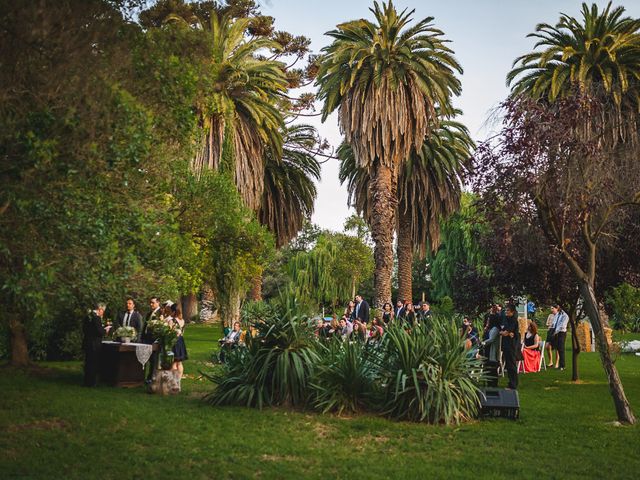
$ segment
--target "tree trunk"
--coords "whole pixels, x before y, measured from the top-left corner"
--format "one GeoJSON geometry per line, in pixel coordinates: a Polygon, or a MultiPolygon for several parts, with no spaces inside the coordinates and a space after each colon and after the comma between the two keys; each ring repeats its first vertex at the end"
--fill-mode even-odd
{"type": "Polygon", "coordinates": [[[223,323],[223,327],[233,327],[233,325],[236,321],[240,321],[240,317],[242,296],[241,292],[230,292],[229,303],[223,323]]]}
{"type": "Polygon", "coordinates": [[[188,321],[192,321],[198,314],[198,300],[196,294],[190,293],[191,294],[182,295],[181,299],[183,318],[188,321]]]}
{"type": "Polygon", "coordinates": [[[252,287],[249,296],[250,299],[254,301],[262,301],[262,271],[261,273],[256,274],[252,280],[252,287]]]}
{"type": "Polygon", "coordinates": [[[26,330],[24,326],[15,316],[11,315],[9,322],[11,350],[11,356],[10,365],[17,367],[27,367],[30,363],[28,352],[28,348],[26,330]]]}
{"type": "Polygon", "coordinates": [[[585,279],[579,279],[579,286],[587,314],[591,322],[601,359],[608,381],[610,390],[614,403],[619,421],[624,423],[635,424],[636,420],[626,396],[617,370],[611,356],[610,349],[603,330],[597,301],[593,289],[585,279]]]}
{"type": "Polygon", "coordinates": [[[398,217],[399,222],[397,234],[397,248],[398,270],[398,299],[405,301],[412,301],[412,271],[413,251],[411,231],[411,219],[409,213],[400,208],[398,213],[398,217]]]}
{"type": "Polygon", "coordinates": [[[369,194],[371,202],[371,235],[375,244],[374,251],[375,266],[374,281],[375,296],[374,305],[380,309],[385,302],[391,302],[391,284],[394,254],[393,249],[393,238],[395,223],[397,180],[397,174],[390,168],[378,163],[371,175],[371,182],[369,194]]]}
{"type": "Polygon", "coordinates": [[[569,320],[571,328],[572,344],[572,381],[579,381],[578,356],[581,350],[577,336],[576,308],[574,306],[569,313],[569,320]]]}

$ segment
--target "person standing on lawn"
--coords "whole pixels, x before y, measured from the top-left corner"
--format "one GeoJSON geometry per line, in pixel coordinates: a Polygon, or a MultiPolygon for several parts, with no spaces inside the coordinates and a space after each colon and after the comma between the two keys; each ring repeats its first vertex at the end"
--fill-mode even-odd
{"type": "MultiPolygon", "coordinates": [[[[554,339],[554,332],[553,327],[555,320],[555,315],[558,313],[554,306],[551,307],[551,312],[548,316],[546,321],[547,333],[545,348],[549,355],[549,360],[547,363],[550,367],[554,365],[553,359],[554,339]]],[[[545,353],[543,351],[543,356],[545,353]]]]}
{"type": "MultiPolygon", "coordinates": [[[[146,316],[140,341],[147,344],[154,344],[154,339],[152,335],[148,330],[149,322],[153,320],[160,320],[162,312],[160,306],[159,298],[154,296],[149,299],[150,311],[146,316]]],[[[159,357],[157,351],[153,351],[147,365],[148,371],[145,378],[147,383],[151,383],[156,369],[157,371],[159,357]]]]}
{"type": "Polygon", "coordinates": [[[355,299],[356,303],[355,310],[355,318],[366,325],[369,322],[370,310],[369,304],[365,301],[361,295],[356,295],[355,299]]]}
{"type": "Polygon", "coordinates": [[[84,365],[84,386],[93,387],[97,386],[98,365],[102,339],[110,330],[111,326],[103,327],[102,323],[104,314],[107,305],[103,303],[97,303],[94,308],[85,319],[83,325],[83,349],[85,354],[84,365]]]}
{"type": "Polygon", "coordinates": [[[554,338],[553,340],[554,346],[557,352],[556,357],[556,363],[555,368],[557,369],[564,370],[565,366],[565,353],[564,348],[568,323],[569,319],[567,314],[562,310],[561,305],[557,304],[552,308],[556,312],[553,326],[554,332],[553,334],[554,338]]]}
{"type": "Polygon", "coordinates": [[[142,332],[141,333],[142,325],[142,317],[140,313],[135,309],[135,303],[132,297],[128,297],[126,301],[126,311],[119,315],[114,326],[115,330],[122,326],[135,328],[136,334],[136,338],[133,340],[136,341],[141,338],[142,332]]]}
{"type": "Polygon", "coordinates": [[[516,308],[513,304],[508,304],[506,310],[506,314],[500,328],[500,334],[502,338],[502,351],[505,364],[505,369],[508,375],[508,388],[513,389],[517,389],[518,384],[518,380],[516,356],[516,349],[520,348],[518,336],[518,320],[516,308]]]}

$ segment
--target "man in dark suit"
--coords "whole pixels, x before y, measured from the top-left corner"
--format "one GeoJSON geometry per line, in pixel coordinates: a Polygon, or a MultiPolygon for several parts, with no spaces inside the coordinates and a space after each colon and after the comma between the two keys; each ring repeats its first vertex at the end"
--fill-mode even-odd
{"type": "Polygon", "coordinates": [[[421,304],[421,308],[417,315],[418,321],[421,323],[428,321],[431,317],[430,304],[427,302],[422,302],[421,304]]]}
{"type": "Polygon", "coordinates": [[[86,317],[83,323],[83,349],[85,354],[84,371],[84,386],[91,387],[95,387],[97,383],[98,367],[102,338],[109,332],[110,326],[103,327],[102,319],[107,306],[103,303],[97,303],[94,310],[86,317]]]}
{"type": "Polygon", "coordinates": [[[356,301],[355,314],[355,318],[364,323],[368,323],[369,319],[370,308],[368,304],[361,295],[356,295],[355,299],[356,301]]]}
{"type": "Polygon", "coordinates": [[[404,301],[400,299],[398,299],[396,305],[394,313],[395,318],[399,319],[404,317],[405,310],[404,307],[404,301]]]}
{"type": "Polygon", "coordinates": [[[506,314],[501,323],[500,330],[503,357],[505,364],[505,369],[508,375],[508,388],[513,389],[517,389],[518,383],[518,379],[516,355],[516,349],[520,347],[518,325],[518,318],[515,305],[509,304],[506,309],[506,314]]]}
{"type": "Polygon", "coordinates": [[[121,326],[129,326],[134,328],[136,332],[136,337],[134,340],[141,338],[142,332],[142,317],[140,313],[135,309],[135,303],[133,298],[129,297],[126,301],[126,311],[120,314],[116,320],[115,330],[121,326]]]}
{"type": "MultiPolygon", "coordinates": [[[[150,310],[146,316],[141,337],[141,343],[152,344],[154,343],[154,338],[148,330],[147,328],[150,321],[153,320],[160,319],[161,313],[160,303],[158,297],[151,297],[149,302],[150,310]]],[[[148,363],[148,372],[146,376],[146,381],[150,384],[158,364],[158,352],[153,351],[148,363]]]]}

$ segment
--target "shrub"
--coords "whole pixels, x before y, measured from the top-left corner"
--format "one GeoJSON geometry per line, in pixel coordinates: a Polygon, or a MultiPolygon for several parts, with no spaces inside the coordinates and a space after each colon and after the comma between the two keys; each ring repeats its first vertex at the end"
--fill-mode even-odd
{"type": "Polygon", "coordinates": [[[380,349],[372,344],[355,341],[343,341],[339,338],[335,338],[326,344],[318,344],[320,361],[315,370],[314,376],[310,384],[312,392],[313,406],[324,413],[329,412],[336,412],[340,414],[344,412],[355,412],[363,409],[372,400],[374,389],[374,384],[379,374],[381,359],[380,349]]]}
{"type": "Polygon", "coordinates": [[[466,351],[458,329],[454,321],[450,319],[436,316],[430,324],[416,327],[409,331],[397,326],[390,327],[386,333],[384,345],[387,350],[387,367],[382,371],[383,387],[382,410],[384,414],[399,420],[424,421],[431,423],[456,423],[474,417],[477,413],[479,405],[479,382],[484,379],[481,362],[475,358],[474,351],[466,351]]]}
{"type": "Polygon", "coordinates": [[[618,286],[609,290],[606,296],[606,301],[612,313],[612,323],[614,328],[625,331],[640,332],[640,288],[637,288],[627,283],[623,283],[618,286]]]}
{"type": "Polygon", "coordinates": [[[241,347],[232,351],[221,373],[207,376],[217,387],[212,393],[206,396],[206,400],[215,405],[243,405],[261,408],[266,405],[279,405],[302,406],[306,403],[309,391],[308,382],[312,375],[314,366],[318,361],[315,338],[306,316],[298,317],[288,311],[285,315],[269,316],[253,324],[256,331],[256,335],[247,334],[245,339],[246,347],[241,347]]]}

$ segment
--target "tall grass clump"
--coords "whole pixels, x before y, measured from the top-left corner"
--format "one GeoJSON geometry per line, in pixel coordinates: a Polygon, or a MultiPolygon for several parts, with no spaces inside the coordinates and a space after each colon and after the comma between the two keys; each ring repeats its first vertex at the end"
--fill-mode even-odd
{"type": "Polygon", "coordinates": [[[479,386],[484,377],[480,360],[476,359],[474,350],[466,351],[456,323],[449,318],[437,316],[433,318],[428,324],[415,327],[409,330],[393,325],[386,331],[384,346],[387,351],[387,358],[381,373],[382,387],[382,413],[394,419],[422,422],[453,424],[475,417],[480,404],[479,397],[479,386]]]}
{"type": "Polygon", "coordinates": [[[320,360],[315,370],[314,376],[310,384],[313,407],[323,412],[352,413],[363,410],[369,405],[374,397],[375,383],[378,378],[383,354],[377,345],[356,341],[344,341],[340,339],[333,339],[325,344],[319,344],[319,354],[320,360]]]}
{"type": "MultiPolygon", "coordinates": [[[[204,398],[213,405],[242,405],[261,408],[267,405],[283,405],[299,407],[306,404],[309,391],[309,380],[319,359],[316,349],[316,342],[307,316],[298,314],[293,310],[281,311],[276,305],[273,312],[267,312],[252,322],[252,331],[247,332],[245,339],[246,346],[234,349],[227,357],[227,361],[221,371],[207,376],[216,386],[215,390],[204,398]]],[[[284,304],[291,305],[291,301],[284,304]]]]}

